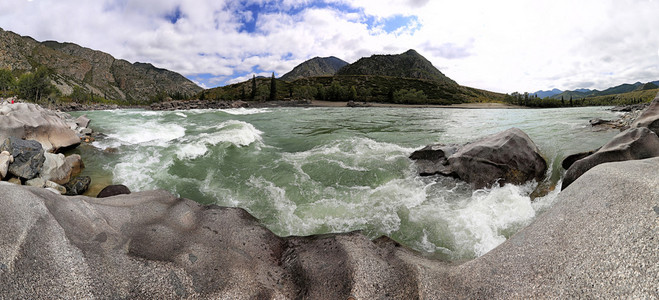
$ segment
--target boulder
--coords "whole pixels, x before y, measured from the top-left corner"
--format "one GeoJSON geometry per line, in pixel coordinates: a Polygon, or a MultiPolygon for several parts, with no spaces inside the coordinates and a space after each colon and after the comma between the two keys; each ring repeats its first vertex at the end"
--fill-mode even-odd
{"type": "Polygon", "coordinates": [[[0,151],[7,151],[13,156],[14,160],[9,167],[9,172],[14,175],[28,180],[36,177],[38,173],[41,169],[45,160],[44,151],[39,142],[31,140],[24,140],[14,137],[6,138],[1,146],[0,144],[0,151]]]}
{"type": "Polygon", "coordinates": [[[11,105],[0,105],[0,140],[13,136],[24,139],[35,140],[39,142],[46,151],[51,152],[61,151],[63,149],[75,147],[81,143],[75,132],[68,126],[66,120],[62,119],[56,112],[42,108],[38,105],[29,103],[18,103],[11,105]]]}
{"type": "Polygon", "coordinates": [[[130,194],[131,192],[129,188],[124,185],[109,185],[101,190],[97,196],[97,198],[104,198],[119,195],[126,194],[130,194]]]}
{"type": "Polygon", "coordinates": [[[461,147],[437,145],[428,146],[412,154],[411,158],[416,160],[420,175],[430,175],[437,174],[459,178],[471,184],[473,188],[483,188],[498,182],[502,184],[509,183],[518,184],[533,180],[541,180],[544,176],[548,166],[533,141],[522,131],[516,128],[512,128],[481,139],[461,147]]]}
{"type": "Polygon", "coordinates": [[[602,164],[590,170],[557,196],[555,204],[528,226],[485,255],[467,262],[446,263],[415,252],[386,237],[372,240],[358,232],[300,237],[278,237],[242,209],[202,205],[187,199],[182,199],[163,191],[147,191],[99,199],[82,196],[64,197],[44,189],[0,183],[0,295],[9,299],[67,298],[174,299],[347,299],[351,296],[356,299],[515,299],[538,298],[651,299],[656,296],[658,282],[659,240],[656,232],[659,207],[659,158],[602,164]]]}
{"type": "Polygon", "coordinates": [[[659,135],[659,93],[657,96],[635,121],[631,125],[632,128],[646,127],[653,131],[655,134],[659,135]]]}
{"type": "Polygon", "coordinates": [[[77,195],[81,195],[88,189],[90,184],[91,184],[91,178],[88,176],[80,176],[74,178],[63,186],[66,188],[66,195],[73,196],[77,195]]]}
{"type": "Polygon", "coordinates": [[[0,153],[0,180],[1,180],[7,177],[9,166],[13,161],[13,157],[10,153],[6,151],[2,151],[2,153],[0,153]]]}
{"type": "Polygon", "coordinates": [[[569,166],[562,183],[562,190],[566,189],[570,184],[587,171],[597,165],[608,162],[612,162],[628,160],[635,160],[649,158],[659,156],[659,138],[655,133],[644,127],[629,129],[617,135],[610,141],[592,154],[577,160],[569,166]]]}
{"type": "Polygon", "coordinates": [[[46,180],[45,180],[42,178],[37,177],[26,181],[25,184],[25,185],[34,187],[43,188],[46,186],[46,180]]]}
{"type": "Polygon", "coordinates": [[[415,151],[410,155],[410,159],[415,160],[418,173],[422,176],[430,176],[438,174],[446,176],[450,176],[451,172],[448,163],[448,157],[449,157],[459,150],[459,146],[455,145],[433,144],[435,145],[429,145],[419,150],[415,151]]]}
{"type": "Polygon", "coordinates": [[[76,154],[66,157],[62,154],[45,153],[46,158],[40,172],[40,177],[46,180],[49,180],[61,185],[66,184],[74,176],[80,173],[82,162],[80,155],[76,154]]]}
{"type": "Polygon", "coordinates": [[[62,195],[66,194],[67,191],[65,187],[63,187],[63,186],[51,181],[45,181],[45,185],[43,186],[47,189],[49,189],[52,191],[56,191],[57,193],[62,195]]]}
{"type": "Polygon", "coordinates": [[[79,116],[75,121],[78,127],[84,128],[88,128],[88,126],[91,120],[85,115],[81,115],[83,116],[79,116]]]}

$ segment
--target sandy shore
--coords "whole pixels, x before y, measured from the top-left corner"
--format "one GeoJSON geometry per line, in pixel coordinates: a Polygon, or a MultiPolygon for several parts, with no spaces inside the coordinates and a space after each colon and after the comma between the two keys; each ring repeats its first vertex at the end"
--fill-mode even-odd
{"type": "MultiPolygon", "coordinates": [[[[368,104],[372,107],[385,107],[408,108],[449,108],[472,109],[516,109],[523,108],[525,107],[500,103],[466,103],[450,105],[412,105],[404,104],[382,103],[375,103],[369,102],[368,104]]],[[[314,107],[347,107],[347,102],[324,101],[318,100],[312,100],[309,106],[314,107]]],[[[355,103],[361,104],[361,102],[357,102],[355,103]]]]}

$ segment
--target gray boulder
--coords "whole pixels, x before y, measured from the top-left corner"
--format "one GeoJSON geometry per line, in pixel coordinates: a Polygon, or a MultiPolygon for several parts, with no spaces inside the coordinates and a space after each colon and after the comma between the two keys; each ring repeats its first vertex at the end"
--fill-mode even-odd
{"type": "Polygon", "coordinates": [[[37,176],[38,173],[41,169],[45,160],[44,151],[40,143],[32,140],[22,140],[15,137],[11,137],[4,140],[3,144],[0,145],[0,151],[7,151],[13,156],[14,160],[9,166],[9,172],[15,176],[29,180],[37,176]]]}
{"type": "Polygon", "coordinates": [[[40,177],[46,180],[49,180],[61,185],[65,184],[70,181],[72,177],[80,173],[82,162],[80,155],[74,154],[66,157],[62,154],[45,153],[45,160],[40,172],[40,177]]]}
{"type": "Polygon", "coordinates": [[[81,128],[88,128],[89,124],[91,120],[85,115],[81,115],[83,116],[79,116],[75,121],[77,126],[81,128]]]}
{"type": "Polygon", "coordinates": [[[81,196],[67,197],[57,195],[45,189],[22,187],[0,182],[0,276],[0,295],[9,299],[45,298],[238,299],[346,299],[351,295],[358,299],[477,299],[654,298],[659,284],[657,222],[659,212],[659,158],[597,165],[573,183],[573,187],[560,193],[553,207],[501,245],[483,256],[467,262],[451,264],[430,259],[387,238],[370,240],[358,232],[304,237],[277,237],[242,209],[206,206],[159,191],[139,192],[100,199],[81,196]]]}
{"type": "Polygon", "coordinates": [[[602,163],[629,160],[635,160],[649,158],[659,156],[659,138],[655,133],[644,127],[629,129],[617,135],[610,141],[592,154],[578,160],[571,164],[566,173],[562,183],[562,189],[565,189],[580,176],[593,167],[602,163]]]}
{"type": "Polygon", "coordinates": [[[642,127],[646,127],[653,131],[655,134],[659,135],[659,93],[656,98],[651,102],[648,108],[632,123],[631,127],[634,128],[642,127]]]}
{"type": "Polygon", "coordinates": [[[437,174],[459,178],[469,183],[475,188],[483,188],[498,182],[502,184],[509,183],[520,184],[534,179],[541,180],[544,176],[548,166],[533,141],[522,131],[516,128],[512,128],[459,147],[439,145],[431,145],[413,153],[410,158],[415,159],[421,176],[437,174]]]}
{"type": "Polygon", "coordinates": [[[42,108],[38,105],[29,103],[19,103],[15,104],[10,104],[0,105],[0,140],[13,136],[29,140],[37,140],[47,152],[54,152],[66,148],[73,148],[80,144],[80,140],[77,136],[76,132],[70,128],[65,119],[61,118],[56,112],[42,108]]]}

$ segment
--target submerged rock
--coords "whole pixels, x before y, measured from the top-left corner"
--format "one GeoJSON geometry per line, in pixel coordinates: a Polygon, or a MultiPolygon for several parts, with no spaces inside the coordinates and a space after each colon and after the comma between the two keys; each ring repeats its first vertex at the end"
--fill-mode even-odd
{"type": "Polygon", "coordinates": [[[659,260],[659,241],[656,237],[656,223],[659,207],[659,158],[604,164],[595,167],[573,183],[574,187],[559,193],[555,205],[503,244],[481,257],[459,264],[451,264],[427,258],[387,238],[372,241],[358,232],[304,237],[277,237],[242,209],[206,206],[159,191],[140,192],[99,199],[81,196],[67,197],[57,195],[45,189],[22,187],[0,182],[0,275],[0,295],[12,299],[37,298],[140,298],[163,299],[181,298],[248,299],[346,299],[351,295],[358,299],[447,299],[572,298],[652,298],[656,293],[659,275],[653,263],[659,260]]]}
{"type": "Polygon", "coordinates": [[[629,129],[615,136],[612,140],[590,155],[587,155],[571,164],[568,168],[562,183],[562,189],[566,188],[579,177],[587,171],[597,165],[608,162],[644,159],[659,156],[659,137],[647,128],[643,127],[629,129]]]}
{"type": "Polygon", "coordinates": [[[512,128],[459,147],[454,146],[434,145],[428,146],[413,153],[410,158],[416,160],[420,176],[437,174],[459,178],[469,183],[475,188],[481,188],[494,184],[495,182],[520,184],[534,179],[539,180],[543,178],[547,169],[547,165],[533,141],[522,131],[516,128],[512,128]]]}
{"type": "Polygon", "coordinates": [[[45,160],[44,151],[40,143],[32,140],[22,140],[15,137],[11,137],[4,140],[4,141],[0,146],[0,151],[6,151],[10,153],[14,160],[9,166],[8,172],[14,175],[28,180],[36,177],[42,167],[45,160]]]}

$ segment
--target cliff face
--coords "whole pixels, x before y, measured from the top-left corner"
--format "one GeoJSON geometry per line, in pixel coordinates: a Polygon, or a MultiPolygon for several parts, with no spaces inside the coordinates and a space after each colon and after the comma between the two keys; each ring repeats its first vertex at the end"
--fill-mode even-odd
{"type": "Polygon", "coordinates": [[[13,70],[30,71],[40,66],[44,66],[53,71],[51,79],[63,95],[71,95],[74,87],[78,86],[89,92],[109,99],[126,100],[138,103],[142,103],[147,101],[158,93],[176,93],[192,95],[201,92],[201,88],[178,73],[155,67],[151,64],[137,63],[132,64],[124,60],[116,59],[109,54],[70,43],[61,43],[53,41],[39,42],[29,37],[24,37],[14,33],[0,29],[0,68],[13,70]]]}

